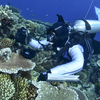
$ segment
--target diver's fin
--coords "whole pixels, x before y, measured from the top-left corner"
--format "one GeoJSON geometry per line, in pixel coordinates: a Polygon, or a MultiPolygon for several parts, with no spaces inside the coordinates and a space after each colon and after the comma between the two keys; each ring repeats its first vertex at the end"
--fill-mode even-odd
{"type": "Polygon", "coordinates": [[[48,76],[47,81],[81,81],[79,79],[79,75],[71,75],[67,74],[63,75],[55,74],[48,73],[48,76]]]}
{"type": "Polygon", "coordinates": [[[100,8],[96,7],[95,6],[95,11],[97,19],[100,20],[100,8]]]}
{"type": "Polygon", "coordinates": [[[57,14],[58,18],[58,22],[62,22],[65,23],[63,18],[62,15],[57,14]]]}

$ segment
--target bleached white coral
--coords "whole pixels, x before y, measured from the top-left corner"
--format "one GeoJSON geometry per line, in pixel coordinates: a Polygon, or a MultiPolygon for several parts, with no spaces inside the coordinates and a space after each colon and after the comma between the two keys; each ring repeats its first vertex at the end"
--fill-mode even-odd
{"type": "Polygon", "coordinates": [[[9,60],[11,56],[12,52],[10,48],[4,48],[0,50],[0,57],[4,58],[4,60],[9,60]]]}

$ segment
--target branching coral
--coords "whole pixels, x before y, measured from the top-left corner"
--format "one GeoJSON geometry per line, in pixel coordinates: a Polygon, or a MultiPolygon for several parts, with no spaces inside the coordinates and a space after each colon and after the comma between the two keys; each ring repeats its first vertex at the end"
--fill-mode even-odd
{"type": "Polygon", "coordinates": [[[12,47],[15,41],[8,38],[4,38],[0,40],[0,46],[1,48],[12,47]]]}
{"type": "Polygon", "coordinates": [[[7,62],[4,62],[0,60],[0,71],[3,72],[11,74],[13,73],[16,74],[19,70],[26,71],[32,70],[35,66],[35,63],[30,60],[26,59],[20,55],[20,50],[16,53],[12,53],[11,58],[12,59],[5,61],[7,62]]]}
{"type": "Polygon", "coordinates": [[[13,10],[9,10],[9,6],[7,4],[4,9],[2,5],[0,7],[0,18],[1,20],[4,19],[17,20],[18,20],[18,17],[13,14],[12,11],[13,10]]]}
{"type": "Polygon", "coordinates": [[[23,79],[20,77],[14,79],[15,93],[13,97],[12,96],[11,100],[21,100],[19,99],[24,100],[22,99],[27,100],[27,96],[28,90],[27,92],[26,88],[29,87],[28,82],[28,80],[24,78],[23,79]]]}
{"type": "Polygon", "coordinates": [[[27,87],[28,92],[27,96],[28,100],[35,100],[35,99],[37,95],[37,88],[32,84],[30,84],[28,88],[27,87]]]}
{"type": "Polygon", "coordinates": [[[28,84],[28,80],[25,78],[17,77],[19,78],[15,78],[14,81],[15,91],[16,89],[14,96],[10,99],[13,100],[32,100],[30,99],[34,100],[37,95],[37,91],[36,93],[37,88],[33,85],[32,84],[28,84]]]}
{"type": "Polygon", "coordinates": [[[15,92],[15,90],[13,82],[4,75],[2,74],[0,74],[0,96],[1,100],[8,100],[12,97],[15,92]]]}

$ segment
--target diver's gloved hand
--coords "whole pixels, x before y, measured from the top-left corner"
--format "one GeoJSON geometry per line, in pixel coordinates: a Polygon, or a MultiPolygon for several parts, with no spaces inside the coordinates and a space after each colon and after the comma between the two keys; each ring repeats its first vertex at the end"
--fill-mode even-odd
{"type": "Polygon", "coordinates": [[[48,73],[51,73],[50,69],[49,71],[41,73],[40,74],[38,78],[38,81],[47,81],[48,73]]]}
{"type": "Polygon", "coordinates": [[[40,73],[39,78],[38,76],[38,81],[46,81],[47,79],[47,73],[45,71],[44,73],[40,73]]]}
{"type": "Polygon", "coordinates": [[[16,42],[20,42],[22,44],[29,44],[29,43],[31,39],[31,35],[27,32],[27,28],[26,30],[23,26],[22,28],[18,30],[15,36],[15,38],[16,42]]]}

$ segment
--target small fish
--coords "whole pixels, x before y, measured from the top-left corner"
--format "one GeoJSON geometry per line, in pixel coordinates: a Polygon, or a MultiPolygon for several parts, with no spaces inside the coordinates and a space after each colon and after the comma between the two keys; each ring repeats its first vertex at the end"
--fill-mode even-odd
{"type": "Polygon", "coordinates": [[[48,14],[45,15],[48,16],[48,14]]]}
{"type": "Polygon", "coordinates": [[[33,12],[33,10],[30,11],[33,12]]]}
{"type": "Polygon", "coordinates": [[[26,9],[29,10],[29,8],[26,9]]]}
{"type": "Polygon", "coordinates": [[[33,13],[32,16],[35,16],[33,13]]]}
{"type": "Polygon", "coordinates": [[[8,2],[7,3],[10,7],[10,3],[8,2]]]}

